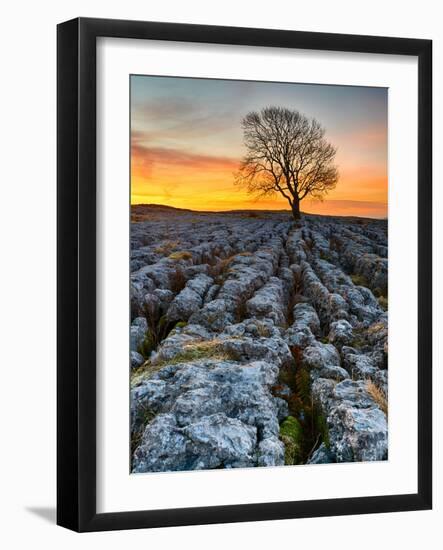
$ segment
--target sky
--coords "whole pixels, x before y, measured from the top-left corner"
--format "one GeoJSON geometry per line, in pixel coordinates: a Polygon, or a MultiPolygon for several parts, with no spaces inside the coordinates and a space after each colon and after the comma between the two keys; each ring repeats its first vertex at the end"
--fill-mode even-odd
{"type": "Polygon", "coordinates": [[[295,109],[318,120],[326,130],[325,138],[337,148],[336,161],[340,175],[336,188],[328,194],[323,202],[305,200],[300,204],[303,212],[336,215],[351,215],[383,218],[387,216],[387,88],[382,88],[184,78],[131,75],[131,204],[152,203],[197,210],[216,211],[236,209],[290,209],[288,202],[280,195],[259,200],[234,185],[234,175],[246,150],[243,142],[242,119],[247,113],[271,105],[295,109]]]}

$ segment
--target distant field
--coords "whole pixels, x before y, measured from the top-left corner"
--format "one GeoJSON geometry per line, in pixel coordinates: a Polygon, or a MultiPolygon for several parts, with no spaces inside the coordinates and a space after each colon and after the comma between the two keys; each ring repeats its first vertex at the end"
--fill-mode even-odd
{"type": "MultiPolygon", "coordinates": [[[[274,218],[277,216],[283,219],[292,219],[290,210],[255,210],[251,209],[229,210],[216,212],[212,211],[200,211],[188,209],[182,209],[164,205],[150,204],[138,204],[136,205],[131,205],[131,221],[138,222],[165,216],[172,216],[177,215],[182,217],[187,214],[191,214],[195,216],[201,216],[205,218],[209,216],[231,216],[255,218],[274,218]]],[[[364,217],[350,216],[329,216],[304,213],[304,215],[313,218],[332,218],[337,221],[341,220],[358,223],[371,222],[377,222],[386,223],[388,220],[381,220],[364,217]]]]}

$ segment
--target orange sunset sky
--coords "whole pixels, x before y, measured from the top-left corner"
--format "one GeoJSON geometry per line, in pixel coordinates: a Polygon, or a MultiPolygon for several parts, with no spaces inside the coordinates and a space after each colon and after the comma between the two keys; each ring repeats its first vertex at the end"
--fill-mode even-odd
{"type": "Polygon", "coordinates": [[[302,211],[321,214],[366,216],[376,218],[387,218],[387,89],[379,88],[181,78],[140,76],[131,76],[131,204],[152,203],[197,210],[216,211],[236,209],[289,209],[288,201],[279,196],[257,200],[233,185],[234,174],[245,151],[240,120],[250,111],[273,105],[296,109],[308,116],[316,118],[326,129],[326,138],[338,149],[336,157],[340,178],[335,190],[328,194],[323,202],[304,200],[301,204],[302,211]]]}

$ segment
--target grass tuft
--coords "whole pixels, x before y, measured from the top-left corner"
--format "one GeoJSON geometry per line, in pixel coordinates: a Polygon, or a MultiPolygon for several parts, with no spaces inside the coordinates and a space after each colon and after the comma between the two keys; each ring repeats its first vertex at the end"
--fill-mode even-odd
{"type": "Polygon", "coordinates": [[[193,254],[188,251],[176,251],[172,253],[167,257],[170,259],[178,261],[183,260],[192,260],[192,255],[193,254]]]}
{"type": "Polygon", "coordinates": [[[216,339],[205,341],[195,342],[184,344],[182,351],[171,359],[163,362],[163,364],[175,364],[185,362],[190,362],[202,359],[231,360],[234,359],[233,354],[228,352],[224,349],[221,340],[216,339]]]}
{"type": "Polygon", "coordinates": [[[371,380],[366,380],[366,388],[369,394],[374,400],[383,412],[388,416],[388,402],[387,397],[381,387],[376,384],[371,380]]]}
{"type": "Polygon", "coordinates": [[[168,255],[175,249],[179,247],[180,242],[178,241],[172,241],[169,240],[165,241],[160,245],[154,249],[154,253],[155,252],[159,254],[168,255]]]}
{"type": "Polygon", "coordinates": [[[359,274],[353,274],[350,276],[352,281],[355,286],[361,286],[368,287],[368,282],[365,277],[359,274]]]}
{"type": "Polygon", "coordinates": [[[350,341],[349,346],[354,348],[357,349],[361,349],[368,345],[365,335],[363,330],[354,327],[353,332],[353,338],[351,342],[350,341]]]}
{"type": "Polygon", "coordinates": [[[383,323],[379,322],[373,324],[367,329],[367,333],[370,335],[373,335],[381,331],[383,331],[387,328],[386,327],[383,323]]]}
{"type": "Polygon", "coordinates": [[[182,290],[183,290],[186,285],[187,280],[185,275],[182,269],[178,265],[173,272],[170,272],[169,277],[170,288],[174,294],[178,294],[182,290]]]}

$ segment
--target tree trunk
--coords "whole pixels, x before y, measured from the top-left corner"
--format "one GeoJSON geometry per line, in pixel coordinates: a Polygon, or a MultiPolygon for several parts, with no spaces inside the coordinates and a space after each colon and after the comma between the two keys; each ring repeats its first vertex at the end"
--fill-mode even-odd
{"type": "Polygon", "coordinates": [[[292,212],[294,220],[297,221],[301,219],[300,208],[300,201],[298,200],[294,200],[292,204],[292,212]]]}

